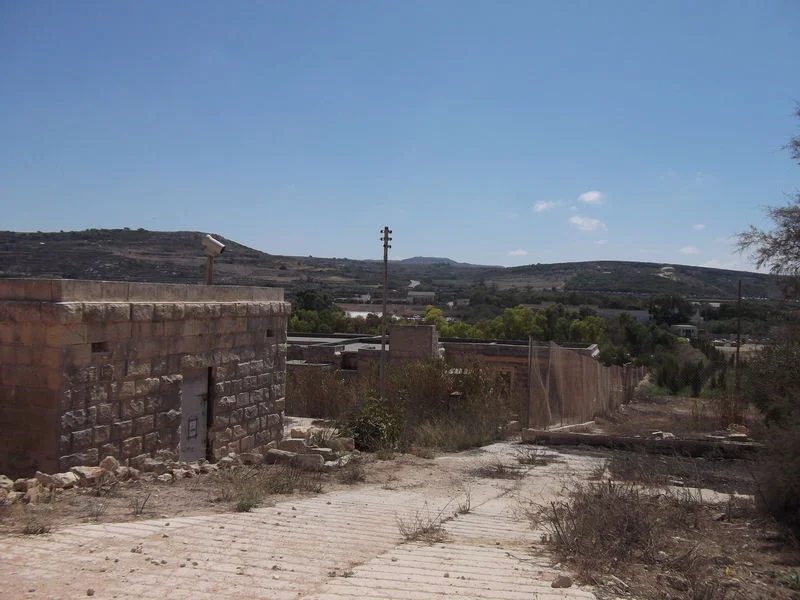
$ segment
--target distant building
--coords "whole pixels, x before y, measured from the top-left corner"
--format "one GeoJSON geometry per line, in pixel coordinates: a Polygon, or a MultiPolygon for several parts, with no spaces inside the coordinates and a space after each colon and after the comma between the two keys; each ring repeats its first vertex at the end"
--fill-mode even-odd
{"type": "Polygon", "coordinates": [[[596,308],[595,311],[597,315],[609,321],[617,320],[623,314],[627,314],[634,319],[637,323],[647,325],[650,320],[650,314],[648,310],[631,310],[604,308],[596,308]]]}
{"type": "Polygon", "coordinates": [[[454,301],[454,305],[457,307],[468,307],[470,304],[470,299],[468,298],[461,298],[454,301]]]}
{"type": "Polygon", "coordinates": [[[431,291],[409,291],[407,295],[407,302],[410,304],[433,304],[435,301],[435,292],[431,291]]]}
{"type": "Polygon", "coordinates": [[[698,328],[696,325],[688,324],[678,324],[670,326],[670,330],[677,335],[689,339],[696,339],[698,336],[698,328]]]}

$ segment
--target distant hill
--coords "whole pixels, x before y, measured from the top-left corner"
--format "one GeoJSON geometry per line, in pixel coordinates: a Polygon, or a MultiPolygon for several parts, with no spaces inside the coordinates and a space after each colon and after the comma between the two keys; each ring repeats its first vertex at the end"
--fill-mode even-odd
{"type": "MultiPolygon", "coordinates": [[[[417,256],[411,258],[395,260],[389,262],[411,265],[429,265],[440,264],[453,266],[470,267],[481,267],[486,268],[486,265],[476,265],[469,263],[458,262],[450,258],[432,257],[417,256]]],[[[496,266],[492,268],[503,268],[496,266]]]]}
{"type": "MultiPolygon", "coordinates": [[[[415,257],[392,262],[390,268],[390,288],[395,296],[403,295],[409,280],[420,280],[426,289],[436,290],[441,298],[456,297],[470,286],[480,282],[503,289],[513,287],[568,291],[572,290],[643,294],[676,293],[690,297],[731,299],[736,297],[738,279],[743,281],[743,296],[780,298],[780,279],[770,275],[690,266],[618,261],[598,261],[531,265],[509,268],[473,265],[446,258],[415,257]]],[[[91,229],[83,231],[41,233],[0,232],[0,278],[23,277],[40,277],[180,283],[200,283],[204,281],[205,258],[200,242],[205,232],[173,232],[121,229],[91,229]]],[[[381,287],[382,261],[288,256],[268,254],[213,233],[228,246],[215,262],[215,283],[283,287],[290,291],[306,288],[325,288],[339,297],[375,291],[381,287]]]]}

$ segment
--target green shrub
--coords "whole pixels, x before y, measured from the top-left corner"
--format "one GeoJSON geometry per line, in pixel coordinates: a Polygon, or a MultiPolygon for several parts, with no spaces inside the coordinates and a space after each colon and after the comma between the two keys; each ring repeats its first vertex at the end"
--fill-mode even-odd
{"type": "Polygon", "coordinates": [[[767,449],[761,457],[759,471],[757,478],[759,489],[758,502],[763,511],[775,518],[777,522],[789,528],[797,539],[800,540],[800,460],[800,418],[781,426],[769,426],[767,449]]]}
{"type": "Polygon", "coordinates": [[[372,452],[383,449],[392,449],[400,439],[402,428],[402,419],[396,408],[390,407],[388,402],[375,398],[368,398],[362,407],[349,417],[345,423],[340,429],[344,436],[352,437],[358,450],[372,452]]]}

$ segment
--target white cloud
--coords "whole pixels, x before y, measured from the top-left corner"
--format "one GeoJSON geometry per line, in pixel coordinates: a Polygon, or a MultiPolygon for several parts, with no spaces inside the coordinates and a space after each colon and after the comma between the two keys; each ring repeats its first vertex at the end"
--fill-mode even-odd
{"type": "Polygon", "coordinates": [[[697,224],[692,225],[692,229],[697,230],[701,230],[705,229],[706,225],[701,223],[697,224]]]}
{"type": "Polygon", "coordinates": [[[603,239],[601,240],[596,241],[597,246],[598,245],[606,245],[608,242],[608,240],[603,239]]]}
{"type": "Polygon", "coordinates": [[[524,256],[528,255],[528,251],[527,251],[523,249],[517,249],[508,252],[508,256],[524,256]]]}
{"type": "Polygon", "coordinates": [[[688,255],[692,255],[699,254],[699,249],[694,246],[685,246],[679,250],[680,253],[688,255]]]}
{"type": "Polygon", "coordinates": [[[602,204],[605,199],[605,193],[595,190],[591,190],[586,192],[579,195],[578,200],[584,203],[589,204],[602,204]]]}
{"type": "Polygon", "coordinates": [[[549,210],[555,207],[559,203],[552,201],[539,201],[534,204],[533,211],[536,212],[541,212],[549,210]]]}
{"type": "Polygon", "coordinates": [[[607,231],[607,225],[598,219],[578,215],[569,218],[569,222],[580,230],[586,232],[603,231],[607,231]]]}

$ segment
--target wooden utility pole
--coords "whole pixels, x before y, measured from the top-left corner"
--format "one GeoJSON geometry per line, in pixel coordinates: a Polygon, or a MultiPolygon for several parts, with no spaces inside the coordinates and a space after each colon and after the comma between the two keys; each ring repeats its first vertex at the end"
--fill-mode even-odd
{"type": "Polygon", "coordinates": [[[738,396],[740,389],[740,358],[741,336],[741,318],[742,282],[739,278],[738,285],[737,314],[737,336],[736,343],[735,366],[735,374],[734,389],[737,397],[736,399],[738,402],[738,396]]]}
{"type": "Polygon", "coordinates": [[[393,232],[386,225],[381,232],[382,236],[379,240],[383,242],[383,261],[384,265],[383,286],[383,301],[381,323],[381,346],[380,365],[379,388],[379,395],[382,400],[385,396],[385,370],[386,354],[385,350],[387,327],[387,305],[388,283],[388,249],[392,247],[389,243],[392,239],[389,235],[393,232]]]}

